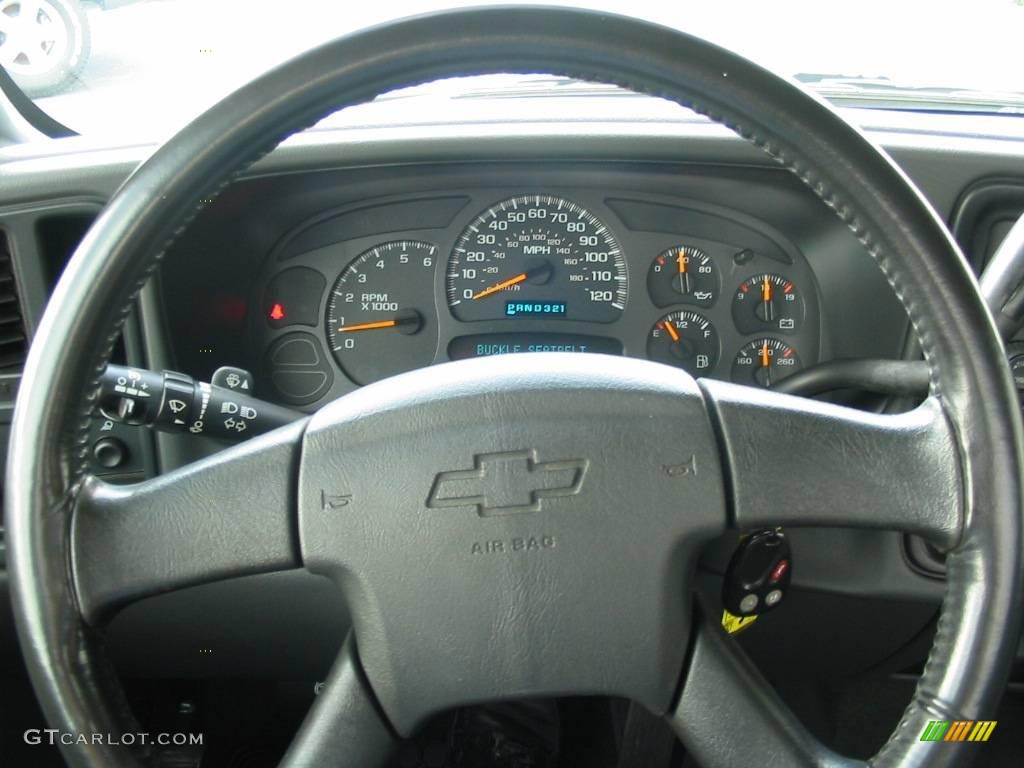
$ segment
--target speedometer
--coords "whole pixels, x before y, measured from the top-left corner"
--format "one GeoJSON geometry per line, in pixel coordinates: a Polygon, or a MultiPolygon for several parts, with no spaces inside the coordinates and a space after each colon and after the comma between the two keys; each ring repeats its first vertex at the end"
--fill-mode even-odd
{"type": "Polygon", "coordinates": [[[598,322],[614,322],[624,309],[628,294],[627,267],[616,239],[604,223],[578,204],[548,195],[531,195],[511,198],[492,206],[469,223],[454,246],[446,273],[447,298],[453,314],[458,320],[469,321],[530,317],[598,322]]]}

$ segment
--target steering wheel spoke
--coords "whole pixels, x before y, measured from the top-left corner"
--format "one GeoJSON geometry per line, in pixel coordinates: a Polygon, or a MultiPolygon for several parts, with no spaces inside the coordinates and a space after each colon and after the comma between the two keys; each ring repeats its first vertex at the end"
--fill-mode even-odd
{"type": "Polygon", "coordinates": [[[378,705],[358,659],[354,639],[350,636],[335,661],[324,686],[318,695],[281,763],[279,768],[318,768],[329,765],[338,768],[360,768],[382,764],[395,748],[397,739],[378,705]]]}
{"type": "Polygon", "coordinates": [[[97,621],[119,607],[139,599],[171,590],[236,576],[300,567],[294,519],[299,447],[305,422],[297,422],[156,478],[130,486],[114,486],[89,477],[79,497],[72,517],[72,562],[79,602],[86,620],[97,621]]]}
{"type": "Polygon", "coordinates": [[[826,748],[799,721],[736,643],[711,621],[704,619],[698,625],[688,668],[677,705],[666,717],[668,723],[690,752],[703,765],[713,765],[717,768],[746,768],[753,765],[765,768],[851,768],[864,764],[843,757],[826,748]]]}
{"type": "Polygon", "coordinates": [[[940,546],[949,547],[957,543],[963,520],[962,474],[957,444],[939,398],[932,396],[911,412],[895,415],[874,414],[827,403],[708,380],[701,383],[717,426],[731,493],[734,525],[752,530],[780,525],[866,528],[896,530],[921,535],[940,546]]]}

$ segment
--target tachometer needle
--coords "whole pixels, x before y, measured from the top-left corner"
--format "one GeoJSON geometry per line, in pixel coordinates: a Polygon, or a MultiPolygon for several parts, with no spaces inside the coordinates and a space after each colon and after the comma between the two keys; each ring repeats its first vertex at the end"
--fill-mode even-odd
{"type": "Polygon", "coordinates": [[[398,325],[399,321],[395,319],[382,321],[365,323],[345,326],[338,328],[338,332],[349,332],[379,329],[394,327],[398,325]]]}
{"type": "Polygon", "coordinates": [[[476,300],[495,293],[522,282],[528,278],[528,273],[524,272],[513,277],[498,283],[483,290],[473,295],[471,300],[476,300]]]}
{"type": "Polygon", "coordinates": [[[671,322],[667,321],[663,323],[665,329],[668,333],[674,342],[678,342],[681,337],[677,330],[671,322]]]}

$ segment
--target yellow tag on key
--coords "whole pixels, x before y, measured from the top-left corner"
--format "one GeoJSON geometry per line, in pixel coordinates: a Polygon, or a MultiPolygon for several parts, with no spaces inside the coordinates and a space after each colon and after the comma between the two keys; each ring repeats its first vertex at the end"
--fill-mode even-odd
{"type": "Polygon", "coordinates": [[[728,611],[723,610],[722,625],[725,630],[728,634],[735,634],[747,628],[757,620],[758,616],[754,615],[742,617],[734,615],[728,611]]]}

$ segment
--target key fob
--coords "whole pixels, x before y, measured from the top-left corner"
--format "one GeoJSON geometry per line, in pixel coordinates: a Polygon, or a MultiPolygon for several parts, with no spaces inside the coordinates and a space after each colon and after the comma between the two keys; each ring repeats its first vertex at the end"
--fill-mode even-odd
{"type": "Polygon", "coordinates": [[[723,587],[723,608],[738,617],[742,617],[760,614],[776,608],[787,593],[792,573],[792,557],[788,541],[782,531],[766,530],[754,533],[742,541],[731,559],[726,572],[723,587]]]}

